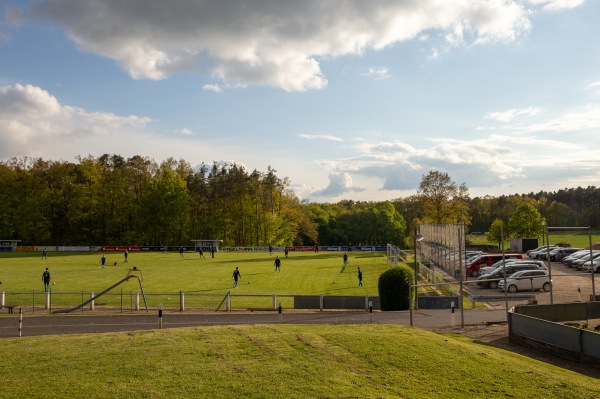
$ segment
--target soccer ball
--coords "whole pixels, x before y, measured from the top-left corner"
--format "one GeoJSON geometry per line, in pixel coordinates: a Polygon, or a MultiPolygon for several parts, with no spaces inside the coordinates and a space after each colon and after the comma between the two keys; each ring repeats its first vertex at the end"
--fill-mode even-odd
{"type": "Polygon", "coordinates": [[[333,283],[334,285],[336,282],[336,280],[334,280],[333,283]]]}
{"type": "Polygon", "coordinates": [[[248,281],[248,284],[251,284],[251,281],[248,281]]]}
{"type": "Polygon", "coordinates": [[[57,283],[55,281],[51,284],[55,285],[57,283]]]}

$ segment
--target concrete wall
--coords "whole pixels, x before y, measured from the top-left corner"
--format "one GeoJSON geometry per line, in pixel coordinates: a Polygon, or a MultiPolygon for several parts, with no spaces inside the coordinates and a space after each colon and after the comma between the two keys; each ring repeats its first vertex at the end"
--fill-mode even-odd
{"type": "Polygon", "coordinates": [[[528,346],[547,351],[559,356],[594,364],[600,364],[600,333],[577,328],[557,323],[567,321],[580,321],[599,318],[600,312],[600,302],[561,304],[553,305],[517,306],[510,311],[508,316],[509,330],[509,338],[511,342],[517,342],[528,346]]]}

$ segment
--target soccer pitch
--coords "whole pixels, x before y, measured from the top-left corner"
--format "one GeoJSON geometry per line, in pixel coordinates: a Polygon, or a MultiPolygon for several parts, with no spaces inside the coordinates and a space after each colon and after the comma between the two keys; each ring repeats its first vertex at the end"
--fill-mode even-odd
{"type": "MultiPolygon", "coordinates": [[[[122,253],[76,253],[49,252],[47,260],[42,260],[40,253],[26,252],[0,253],[0,290],[9,293],[43,292],[42,274],[47,266],[52,276],[51,286],[53,302],[60,306],[66,300],[62,299],[67,293],[79,294],[78,300],[72,299],[68,303],[75,305],[88,297],[91,292],[99,293],[124,278],[132,267],[139,269],[143,276],[143,288],[150,302],[159,302],[167,306],[177,306],[180,292],[193,295],[210,294],[223,297],[229,291],[233,295],[360,295],[378,296],[378,276],[389,268],[384,252],[350,252],[347,267],[343,263],[343,252],[291,252],[286,260],[283,253],[275,252],[271,255],[267,252],[216,252],[214,259],[207,253],[203,259],[196,252],[187,252],[182,256],[176,252],[165,254],[161,252],[130,252],[126,264],[122,253]],[[242,274],[237,289],[233,287],[233,272],[237,266],[242,274]],[[359,266],[363,272],[363,287],[358,287],[357,271],[359,266]],[[280,271],[275,271],[275,259],[278,255],[281,260],[280,271]],[[102,268],[100,262],[102,254],[106,255],[106,266],[102,268]],[[156,294],[161,298],[152,298],[156,294]]],[[[131,278],[110,293],[140,291],[138,281],[131,278]]],[[[103,301],[98,297],[98,305],[109,300],[107,294],[103,301]]],[[[270,301],[263,300],[261,306],[270,306],[270,301]]],[[[28,299],[21,298],[17,302],[32,302],[28,299]]],[[[193,306],[190,295],[185,302],[193,306]]],[[[216,306],[213,299],[210,307],[216,306]]]]}

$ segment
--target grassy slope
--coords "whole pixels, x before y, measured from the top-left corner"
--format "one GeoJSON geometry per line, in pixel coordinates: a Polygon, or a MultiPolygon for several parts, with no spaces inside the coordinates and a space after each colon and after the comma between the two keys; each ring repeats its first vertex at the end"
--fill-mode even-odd
{"type": "Polygon", "coordinates": [[[460,337],[441,335],[410,327],[379,325],[333,326],[293,325],[232,326],[192,328],[92,335],[18,338],[2,340],[2,350],[0,398],[40,397],[49,398],[235,398],[467,398],[511,397],[516,398],[600,398],[600,388],[596,380],[460,337]]]}

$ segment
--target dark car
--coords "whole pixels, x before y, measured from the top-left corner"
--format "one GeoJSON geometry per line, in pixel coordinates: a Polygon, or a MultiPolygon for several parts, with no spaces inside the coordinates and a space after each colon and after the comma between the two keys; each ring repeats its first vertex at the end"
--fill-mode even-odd
{"type": "Polygon", "coordinates": [[[528,270],[544,270],[544,264],[540,265],[539,263],[524,263],[512,262],[514,263],[509,263],[504,266],[499,266],[491,272],[487,274],[482,275],[477,278],[477,285],[484,288],[491,288],[493,289],[498,288],[498,282],[504,279],[505,275],[509,276],[519,271],[528,270]]]}
{"type": "Polygon", "coordinates": [[[557,248],[554,250],[550,252],[550,260],[553,261],[562,261],[563,258],[581,250],[581,248],[563,247],[559,248],[557,248]]]}

